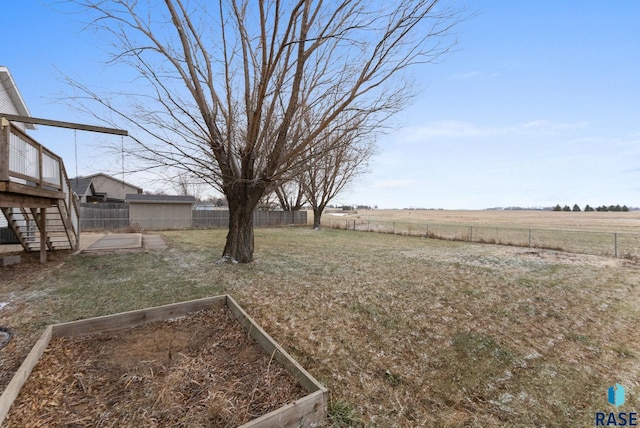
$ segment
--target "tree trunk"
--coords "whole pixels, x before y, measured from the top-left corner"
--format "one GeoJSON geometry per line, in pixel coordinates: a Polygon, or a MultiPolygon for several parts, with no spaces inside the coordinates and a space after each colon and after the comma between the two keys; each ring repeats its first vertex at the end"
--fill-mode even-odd
{"type": "Polygon", "coordinates": [[[220,263],[251,263],[253,260],[254,244],[253,213],[256,204],[245,204],[229,203],[229,229],[223,254],[220,263]]]}
{"type": "Polygon", "coordinates": [[[321,216],[324,209],[324,207],[313,207],[314,219],[314,229],[316,230],[320,230],[321,228],[321,216]]]}

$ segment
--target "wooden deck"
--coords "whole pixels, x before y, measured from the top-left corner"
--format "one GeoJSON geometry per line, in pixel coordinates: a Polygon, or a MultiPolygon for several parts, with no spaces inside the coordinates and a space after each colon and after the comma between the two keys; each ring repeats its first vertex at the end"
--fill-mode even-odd
{"type": "Polygon", "coordinates": [[[46,262],[46,251],[62,249],[77,249],[79,241],[79,209],[71,189],[68,177],[62,159],[15,126],[4,117],[0,117],[0,209],[25,251],[40,251],[41,262],[46,262]]]}

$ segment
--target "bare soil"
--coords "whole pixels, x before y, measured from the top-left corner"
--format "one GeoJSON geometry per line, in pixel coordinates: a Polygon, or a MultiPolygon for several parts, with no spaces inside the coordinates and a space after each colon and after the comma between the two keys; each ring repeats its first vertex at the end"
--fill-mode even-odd
{"type": "Polygon", "coordinates": [[[189,316],[120,331],[73,338],[53,338],[16,400],[5,422],[7,427],[153,427],[160,426],[187,427],[240,425],[305,396],[305,392],[287,372],[250,337],[227,309],[215,308],[189,316]]]}

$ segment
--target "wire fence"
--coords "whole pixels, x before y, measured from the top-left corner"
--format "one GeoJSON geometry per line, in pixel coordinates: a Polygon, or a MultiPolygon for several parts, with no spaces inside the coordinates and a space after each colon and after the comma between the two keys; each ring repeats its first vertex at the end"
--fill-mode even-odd
{"type": "Polygon", "coordinates": [[[322,223],[326,227],[358,231],[384,233],[421,237],[435,239],[450,240],[546,249],[618,258],[640,259],[640,234],[630,233],[590,231],[558,230],[530,228],[512,228],[481,226],[474,226],[455,224],[413,223],[381,221],[362,219],[329,219],[322,223]]]}

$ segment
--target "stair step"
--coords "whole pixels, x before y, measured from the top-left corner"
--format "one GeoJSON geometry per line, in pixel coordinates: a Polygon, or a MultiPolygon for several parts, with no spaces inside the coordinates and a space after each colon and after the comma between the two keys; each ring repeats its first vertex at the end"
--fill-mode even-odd
{"type": "MultiPolygon", "coordinates": [[[[42,237],[38,226],[38,215],[34,215],[30,208],[3,208],[2,211],[24,247],[28,251],[39,251],[42,237]]],[[[76,244],[77,239],[72,235],[70,238],[67,226],[72,224],[68,220],[69,213],[64,205],[56,205],[46,211],[46,242],[47,250],[52,249],[72,249],[76,244]]]]}

